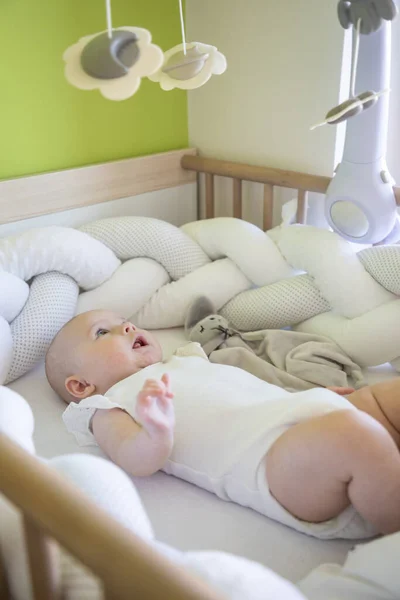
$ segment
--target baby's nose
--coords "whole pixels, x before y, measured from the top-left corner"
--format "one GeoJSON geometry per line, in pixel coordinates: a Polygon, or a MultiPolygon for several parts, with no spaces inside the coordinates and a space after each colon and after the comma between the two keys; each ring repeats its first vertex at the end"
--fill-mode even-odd
{"type": "Polygon", "coordinates": [[[135,327],[132,323],[128,322],[123,324],[123,330],[125,334],[127,334],[131,332],[131,331],[135,331],[135,327]]]}

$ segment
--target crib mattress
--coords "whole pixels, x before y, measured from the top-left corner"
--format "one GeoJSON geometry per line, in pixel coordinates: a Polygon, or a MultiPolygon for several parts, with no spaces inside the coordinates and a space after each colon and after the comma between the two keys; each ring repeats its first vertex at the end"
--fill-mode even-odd
{"type": "MultiPolygon", "coordinates": [[[[155,530],[157,539],[183,550],[220,550],[236,554],[260,562],[292,581],[297,581],[317,565],[326,562],[343,563],[347,552],[354,543],[340,540],[321,541],[294,531],[251,510],[222,500],[207,491],[163,473],[159,473],[147,478],[133,478],[155,530]]],[[[102,455],[101,451],[95,447],[80,448],[64,426],[60,418],[65,406],[48,385],[45,377],[43,363],[32,371],[10,385],[28,401],[34,413],[36,427],[34,437],[38,455],[49,458],[61,454],[81,452],[102,455]]],[[[163,348],[164,356],[170,355],[177,347],[186,342],[182,328],[156,332],[163,348]]],[[[367,380],[371,383],[394,377],[396,373],[388,364],[366,371],[367,380]]]]}

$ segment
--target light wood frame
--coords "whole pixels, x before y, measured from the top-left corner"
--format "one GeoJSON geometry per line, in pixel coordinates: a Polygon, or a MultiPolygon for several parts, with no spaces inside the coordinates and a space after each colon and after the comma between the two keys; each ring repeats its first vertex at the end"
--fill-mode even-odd
{"type": "MultiPolygon", "coordinates": [[[[131,600],[134,596],[144,600],[218,600],[221,596],[165,559],[142,540],[122,527],[47,466],[23,450],[4,435],[0,435],[0,492],[24,514],[23,522],[35,600],[55,600],[59,598],[55,544],[54,540],[89,568],[103,582],[106,599],[131,600]],[[107,549],[105,553],[92,552],[93,547],[107,549]]],[[[233,216],[242,218],[242,181],[253,181],[264,184],[263,208],[263,224],[265,231],[272,226],[274,189],[278,186],[297,190],[298,198],[297,221],[305,222],[307,210],[307,195],[309,191],[325,193],[331,178],[290,171],[198,157],[192,149],[56,173],[0,182],[0,219],[3,223],[147,192],[193,182],[200,174],[205,173],[206,218],[214,217],[214,180],[216,176],[232,177],[232,194],[233,216]]],[[[7,575],[2,565],[0,556],[0,598],[8,598],[7,575]]],[[[400,188],[394,188],[397,202],[400,205],[400,188]]]]}
{"type": "MultiPolygon", "coordinates": [[[[293,189],[297,191],[297,208],[296,223],[306,223],[309,191],[325,194],[331,179],[330,177],[315,175],[293,171],[267,167],[250,165],[241,163],[202,157],[194,155],[184,155],[182,159],[182,167],[205,175],[205,218],[211,218],[215,216],[215,202],[214,183],[215,177],[219,176],[232,179],[232,189],[233,217],[242,218],[242,181],[263,183],[264,187],[263,204],[263,226],[264,232],[272,227],[273,219],[273,209],[274,187],[293,189]]],[[[397,205],[400,205],[400,187],[393,187],[397,205]]]]}
{"type": "Polygon", "coordinates": [[[181,160],[184,155],[196,154],[194,149],[185,149],[84,167],[67,170],[0,181],[0,224],[12,222],[48,214],[96,204],[196,182],[196,173],[181,168],[181,160]]]}
{"type": "Polygon", "coordinates": [[[79,560],[102,580],[107,599],[126,600],[137,598],[144,600],[164,599],[169,600],[221,600],[221,596],[209,588],[199,579],[190,576],[183,570],[166,559],[149,545],[111,518],[82,493],[53,470],[28,453],[4,434],[0,434],[0,453],[1,459],[0,490],[24,515],[24,527],[31,573],[31,581],[35,600],[58,600],[56,553],[51,551],[49,536],[55,539],[71,554],[79,560]]]}

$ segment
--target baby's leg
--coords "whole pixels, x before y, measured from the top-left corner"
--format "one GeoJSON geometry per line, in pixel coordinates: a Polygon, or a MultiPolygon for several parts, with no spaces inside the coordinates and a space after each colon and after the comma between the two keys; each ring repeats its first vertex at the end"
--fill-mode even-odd
{"type": "Polygon", "coordinates": [[[391,533],[400,530],[400,455],[395,443],[386,429],[370,416],[360,411],[348,410],[338,410],[293,426],[278,438],[267,454],[267,479],[271,493],[280,504],[296,517],[302,520],[317,523],[336,517],[351,503],[361,515],[382,533],[391,533]]]}
{"type": "Polygon", "coordinates": [[[347,396],[348,400],[358,408],[368,413],[382,424],[389,432],[400,449],[400,377],[392,380],[364,387],[354,392],[347,396]]]}

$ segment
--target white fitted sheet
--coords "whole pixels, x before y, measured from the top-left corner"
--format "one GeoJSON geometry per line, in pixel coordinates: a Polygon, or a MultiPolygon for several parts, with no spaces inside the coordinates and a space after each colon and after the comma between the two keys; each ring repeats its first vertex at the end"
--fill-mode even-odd
{"type": "MultiPolygon", "coordinates": [[[[268,566],[281,575],[293,581],[297,581],[317,565],[326,562],[343,562],[347,552],[353,543],[340,540],[326,541],[318,540],[296,532],[249,509],[221,500],[212,494],[193,485],[162,473],[158,473],[148,478],[133,478],[152,522],[158,539],[182,550],[220,550],[244,556],[268,566]]],[[[34,438],[38,456],[49,457],[69,453],[86,452],[103,455],[98,448],[80,448],[64,427],[61,418],[65,405],[48,386],[42,364],[9,386],[29,401],[35,417],[35,431],[34,438]]],[[[168,356],[180,345],[186,342],[182,328],[155,332],[163,348],[164,356],[168,356]]],[[[371,383],[394,377],[396,373],[389,364],[368,370],[367,377],[371,383]]]]}

